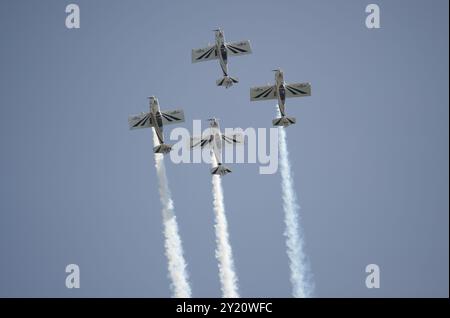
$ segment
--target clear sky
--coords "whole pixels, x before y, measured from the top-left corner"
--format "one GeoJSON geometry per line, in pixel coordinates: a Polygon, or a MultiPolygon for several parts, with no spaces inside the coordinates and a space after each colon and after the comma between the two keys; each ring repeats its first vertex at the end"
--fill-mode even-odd
{"type": "MultiPolygon", "coordinates": [[[[448,1],[146,1],[75,1],[81,8],[81,29],[68,31],[65,26],[65,7],[70,1],[6,1],[0,3],[0,296],[117,296],[170,297],[162,235],[161,216],[150,130],[128,131],[127,116],[148,109],[147,96],[156,95],[163,109],[184,108],[186,121],[182,126],[191,129],[193,119],[220,118],[223,127],[271,127],[275,102],[249,102],[249,87],[273,82],[272,68],[282,67],[287,82],[312,82],[312,97],[287,100],[287,112],[298,121],[287,130],[295,187],[300,202],[303,232],[318,297],[448,296],[449,250],[449,100],[448,1]],[[227,90],[214,84],[221,74],[218,62],[191,64],[190,50],[213,42],[216,27],[223,27],[227,41],[251,40],[254,54],[230,59],[229,72],[241,82],[227,90]],[[381,7],[381,30],[368,30],[365,25],[365,6],[374,2],[381,7]],[[81,289],[65,289],[65,265],[76,262],[81,269],[81,289]],[[381,289],[365,288],[365,267],[372,262],[381,268],[381,289]]],[[[227,216],[241,295],[245,297],[290,297],[291,289],[286,251],[279,174],[260,175],[256,164],[230,164],[233,173],[223,178],[227,216]]],[[[165,159],[194,297],[221,296],[215,252],[210,169],[206,164],[175,165],[165,159]]]]}

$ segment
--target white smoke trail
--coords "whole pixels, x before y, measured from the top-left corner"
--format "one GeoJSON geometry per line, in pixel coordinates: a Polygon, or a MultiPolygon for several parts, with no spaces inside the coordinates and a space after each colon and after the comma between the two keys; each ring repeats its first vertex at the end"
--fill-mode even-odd
{"type": "MultiPolygon", "coordinates": [[[[234,264],[227,226],[227,220],[225,215],[225,211],[222,186],[221,185],[221,177],[218,175],[212,175],[213,197],[213,203],[215,215],[216,250],[216,257],[219,263],[219,275],[221,284],[222,294],[224,298],[239,298],[237,282],[237,277],[234,268],[234,264]]],[[[216,157],[212,153],[212,165],[214,168],[217,164],[216,157]]]]}
{"type": "MultiPolygon", "coordinates": [[[[168,185],[167,177],[166,175],[163,154],[155,153],[155,165],[159,182],[159,189],[160,199],[162,206],[162,213],[165,242],[165,253],[168,260],[168,266],[169,276],[171,280],[171,289],[174,297],[179,298],[191,298],[191,289],[188,280],[188,275],[186,269],[186,264],[184,259],[181,239],[179,235],[177,222],[175,216],[173,203],[168,185]]],[[[159,142],[153,127],[153,140],[154,146],[158,146],[159,142]]]]}
{"type": "MultiPolygon", "coordinates": [[[[300,219],[299,214],[300,207],[295,194],[288,154],[286,131],[284,127],[279,127],[279,148],[282,183],[281,181],[282,191],[283,207],[285,215],[285,222],[286,228],[285,232],[288,257],[290,261],[290,269],[291,273],[290,278],[293,288],[293,296],[299,298],[312,297],[314,288],[311,277],[308,261],[304,249],[304,241],[303,237],[299,232],[300,228],[299,223],[300,219]]],[[[281,116],[278,110],[278,116],[281,116]]]]}

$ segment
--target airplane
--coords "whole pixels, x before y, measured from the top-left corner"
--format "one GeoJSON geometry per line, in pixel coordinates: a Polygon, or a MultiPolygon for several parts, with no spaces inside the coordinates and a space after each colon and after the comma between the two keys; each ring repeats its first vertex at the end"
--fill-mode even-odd
{"type": "Polygon", "coordinates": [[[179,123],[184,122],[185,119],[183,110],[179,110],[167,111],[162,112],[159,105],[158,100],[155,96],[150,96],[152,97],[148,97],[150,106],[150,112],[147,113],[143,112],[137,115],[133,115],[129,116],[128,121],[130,130],[154,127],[156,134],[160,144],[154,147],[153,150],[156,153],[160,153],[165,154],[171,151],[172,146],[164,143],[163,128],[164,125],[179,123]]]}
{"type": "Polygon", "coordinates": [[[280,69],[275,69],[275,85],[269,85],[250,88],[250,100],[255,101],[277,99],[278,101],[278,106],[281,114],[281,118],[277,118],[272,121],[273,125],[287,127],[292,124],[296,124],[296,119],[293,117],[287,117],[285,113],[285,101],[286,97],[298,97],[311,96],[311,83],[297,83],[289,84],[285,83],[283,71],[280,69]]]}
{"type": "Polygon", "coordinates": [[[191,138],[190,143],[191,149],[198,146],[202,148],[209,144],[211,151],[212,151],[218,165],[210,169],[211,174],[223,176],[227,174],[232,172],[232,170],[222,164],[221,156],[221,152],[223,145],[243,144],[243,134],[238,133],[231,135],[222,134],[219,126],[218,119],[213,117],[213,118],[207,119],[210,123],[209,133],[199,138],[195,137],[191,138]]]}
{"type": "Polygon", "coordinates": [[[252,53],[252,49],[248,40],[230,43],[225,42],[224,33],[220,28],[212,31],[215,31],[215,45],[209,45],[205,48],[195,49],[192,50],[192,63],[206,61],[215,59],[219,59],[220,64],[223,74],[223,78],[218,79],[216,82],[217,86],[223,86],[226,88],[232,87],[233,83],[238,83],[238,79],[228,75],[228,69],[227,64],[228,60],[228,56],[238,56],[252,53]]]}

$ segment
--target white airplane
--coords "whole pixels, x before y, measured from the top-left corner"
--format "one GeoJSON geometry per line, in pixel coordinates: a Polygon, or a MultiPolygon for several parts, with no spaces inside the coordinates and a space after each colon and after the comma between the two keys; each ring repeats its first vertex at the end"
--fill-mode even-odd
{"type": "Polygon", "coordinates": [[[215,41],[216,43],[205,48],[195,49],[192,50],[192,63],[211,60],[218,59],[223,72],[223,78],[218,79],[216,82],[217,86],[224,86],[227,88],[231,87],[234,83],[238,83],[238,79],[228,75],[228,68],[227,66],[228,56],[238,56],[252,53],[250,43],[248,40],[230,43],[225,43],[224,32],[220,29],[213,30],[215,33],[215,41]]]}
{"type": "Polygon", "coordinates": [[[149,97],[150,102],[150,112],[147,113],[143,112],[141,114],[129,116],[128,120],[129,126],[131,130],[136,129],[143,128],[147,128],[154,127],[157,137],[160,143],[160,145],[154,147],[153,149],[155,153],[161,153],[165,154],[171,151],[172,146],[164,143],[163,130],[163,126],[165,125],[184,122],[185,119],[183,110],[177,110],[161,112],[159,106],[158,99],[154,96],[149,97]]]}
{"type": "Polygon", "coordinates": [[[286,97],[296,97],[311,96],[311,83],[297,83],[289,84],[285,83],[282,69],[278,69],[273,71],[275,72],[275,85],[270,85],[250,88],[250,97],[251,101],[278,99],[278,106],[281,114],[281,118],[277,118],[272,121],[273,125],[286,127],[297,122],[294,117],[287,117],[285,114],[285,101],[286,97]]]}
{"type": "Polygon", "coordinates": [[[208,145],[209,145],[212,152],[215,157],[217,163],[216,167],[211,168],[211,174],[216,174],[222,176],[232,172],[229,168],[222,164],[221,155],[222,148],[224,145],[243,144],[243,134],[238,133],[231,135],[226,135],[221,133],[219,125],[217,118],[212,118],[207,120],[210,121],[210,127],[209,132],[201,137],[195,137],[191,138],[190,143],[190,147],[193,148],[199,146],[203,148],[208,145]]]}

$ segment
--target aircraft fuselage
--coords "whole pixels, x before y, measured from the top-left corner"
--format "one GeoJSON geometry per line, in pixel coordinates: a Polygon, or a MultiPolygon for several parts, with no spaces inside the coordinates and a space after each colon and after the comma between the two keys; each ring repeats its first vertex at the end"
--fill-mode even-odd
{"type": "Polygon", "coordinates": [[[283,72],[281,70],[277,70],[275,74],[275,80],[276,84],[275,85],[278,102],[278,105],[282,116],[285,116],[285,101],[286,97],[285,90],[285,85],[283,72]]]}
{"type": "Polygon", "coordinates": [[[153,97],[149,97],[150,103],[150,115],[151,119],[154,124],[153,126],[157,135],[160,144],[164,144],[163,137],[163,127],[162,118],[159,105],[158,100],[156,97],[152,96],[153,97]]]}
{"type": "Polygon", "coordinates": [[[224,31],[218,30],[215,35],[216,37],[216,49],[219,59],[220,65],[224,74],[224,76],[228,76],[227,64],[228,56],[225,40],[223,32],[224,31]]]}
{"type": "Polygon", "coordinates": [[[222,138],[220,128],[218,123],[216,120],[212,120],[210,124],[210,135],[213,139],[210,143],[213,152],[218,164],[221,164],[221,158],[222,142],[222,138]]]}

